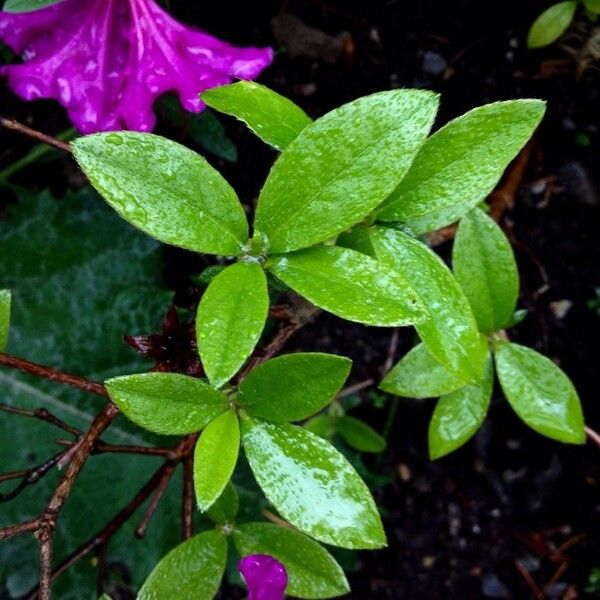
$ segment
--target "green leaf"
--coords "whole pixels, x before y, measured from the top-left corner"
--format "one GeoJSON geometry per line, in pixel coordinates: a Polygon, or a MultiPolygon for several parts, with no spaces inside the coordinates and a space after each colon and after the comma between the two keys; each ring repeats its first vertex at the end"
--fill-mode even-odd
{"type": "Polygon", "coordinates": [[[239,262],[229,266],[213,279],[201,299],[198,310],[196,322],[196,333],[199,352],[207,377],[214,387],[220,387],[236,373],[253,351],[262,333],[268,313],[269,303],[266,276],[260,264],[248,262],[239,262]]]}
{"type": "Polygon", "coordinates": [[[583,0],[583,2],[585,9],[595,15],[596,15],[600,14],[600,0],[583,0]]]}
{"type": "Polygon", "coordinates": [[[229,410],[216,418],[207,425],[196,443],[194,457],[194,483],[197,503],[200,510],[205,511],[220,497],[230,480],[236,465],[240,446],[240,429],[237,415],[233,410],[229,410]]]}
{"type": "Polygon", "coordinates": [[[465,381],[475,383],[481,380],[486,351],[485,346],[482,342],[475,319],[466,297],[450,271],[441,259],[423,243],[404,233],[393,229],[377,227],[372,230],[372,239],[379,261],[403,276],[420,297],[421,301],[428,311],[429,318],[416,324],[415,327],[421,339],[433,357],[454,374],[465,381]]]}
{"type": "Polygon", "coordinates": [[[527,47],[533,49],[546,46],[556,41],[561,37],[572,22],[578,3],[576,0],[569,0],[552,5],[539,15],[530,28],[527,38],[527,47]]]}
{"type": "MultiPolygon", "coordinates": [[[[10,353],[100,381],[116,375],[147,369],[152,365],[121,341],[123,336],[157,331],[173,295],[163,288],[160,244],[124,223],[88,186],[55,200],[48,192],[25,197],[7,207],[0,224],[0,288],[12,289],[10,353]]],[[[126,504],[156,471],[156,459],[133,455],[108,454],[94,456],[81,472],[60,517],[61,525],[54,534],[54,548],[57,558],[64,557],[98,531],[126,504]],[[117,481],[118,485],[98,485],[117,481]]],[[[132,519],[115,535],[107,552],[108,561],[118,561],[129,573],[136,590],[166,550],[178,542],[180,529],[181,489],[178,472],[157,509],[150,537],[131,543],[138,519],[132,519]]],[[[75,427],[86,430],[105,402],[103,398],[0,367],[0,402],[31,410],[43,407],[75,427]]],[[[0,454],[4,472],[33,468],[58,453],[56,430],[43,422],[0,413],[0,454]]],[[[1,587],[14,598],[23,597],[38,581],[39,571],[37,542],[30,536],[1,542],[0,551],[1,587]]],[[[0,512],[0,527],[36,517],[50,497],[63,473],[55,468],[15,501],[3,503],[0,512]]],[[[78,600],[95,597],[96,569],[86,560],[65,572],[53,585],[54,596],[63,600],[78,600]]],[[[104,441],[117,444],[160,445],[160,439],[122,418],[116,420],[102,437],[104,441]]],[[[2,483],[2,492],[9,492],[13,483],[2,483]]]]}
{"type": "Polygon", "coordinates": [[[386,440],[371,427],[363,421],[353,417],[345,415],[337,419],[336,428],[337,432],[346,442],[351,447],[361,452],[380,453],[386,448],[386,440]]]}
{"type": "Polygon", "coordinates": [[[545,103],[539,100],[523,99],[488,104],[474,109],[452,121],[428,138],[421,148],[405,178],[383,204],[377,217],[378,221],[392,221],[405,222],[416,235],[440,228],[457,220],[478,204],[493,190],[510,161],[515,157],[534,132],[544,113],[545,103]]]}
{"type": "Polygon", "coordinates": [[[239,386],[238,402],[250,415],[276,422],[298,421],[309,417],[328,405],[339,391],[347,378],[352,364],[351,360],[340,356],[318,353],[299,353],[281,356],[268,361],[252,370],[239,386]]]}
{"type": "Polygon", "coordinates": [[[373,259],[357,251],[331,246],[321,246],[269,259],[265,265],[272,273],[302,296],[317,306],[345,319],[375,326],[395,326],[412,324],[424,320],[427,315],[417,295],[404,277],[373,259]]]}
{"type": "Polygon", "coordinates": [[[244,211],[234,191],[221,175],[202,157],[184,146],[156,135],[134,132],[112,132],[80,137],[71,143],[75,158],[92,184],[104,198],[123,218],[149,235],[163,242],[198,252],[223,255],[240,255],[248,238],[248,226],[244,211]]]}
{"type": "Polygon", "coordinates": [[[376,256],[373,246],[370,233],[372,228],[362,225],[358,225],[351,230],[341,233],[336,240],[336,246],[346,248],[357,251],[372,257],[376,256]]]}
{"type": "Polygon", "coordinates": [[[0,289],[0,352],[3,352],[7,344],[9,331],[10,321],[11,299],[11,294],[9,290],[4,290],[0,289]]]}
{"type": "Polygon", "coordinates": [[[288,586],[285,593],[295,597],[310,599],[330,598],[346,594],[350,589],[342,568],[329,553],[318,543],[299,532],[269,523],[247,523],[237,527],[234,533],[234,543],[241,556],[256,554],[266,554],[272,556],[283,564],[288,574],[288,586]]]}
{"type": "Polygon", "coordinates": [[[539,433],[562,442],[580,444],[585,443],[584,421],[580,401],[573,385],[568,377],[554,362],[531,349],[517,344],[502,343],[495,352],[497,374],[507,399],[517,414],[526,424],[539,433]]]}
{"type": "Polygon", "coordinates": [[[280,156],[272,168],[259,197],[255,220],[255,229],[265,234],[270,242],[270,252],[277,253],[300,249],[328,240],[361,220],[376,208],[395,188],[405,174],[431,126],[438,106],[438,96],[430,92],[419,90],[395,90],[374,94],[358,99],[332,111],[305,128],[280,156]]]}
{"type": "Polygon", "coordinates": [[[392,394],[409,398],[432,398],[455,391],[465,386],[465,382],[450,372],[436,360],[432,356],[424,344],[418,344],[407,353],[386,375],[379,386],[383,390],[392,394]]]}
{"type": "Polygon", "coordinates": [[[370,491],[351,465],[331,444],[300,427],[287,424],[277,424],[246,418],[242,423],[242,439],[248,461],[258,483],[267,497],[284,519],[317,540],[334,545],[354,549],[380,548],[386,545],[382,524],[370,491]]]}
{"type": "Polygon", "coordinates": [[[236,518],[239,508],[239,497],[236,489],[230,481],[225,487],[223,491],[219,497],[207,511],[207,516],[217,524],[232,523],[236,518]]]}
{"type": "Polygon", "coordinates": [[[212,600],[218,591],[225,569],[227,554],[227,542],[223,534],[216,530],[201,533],[178,545],[165,556],[151,573],[137,596],[137,600],[163,600],[167,598],[171,600],[212,600]]]}
{"type": "Polygon", "coordinates": [[[519,290],[519,276],[512,249],[508,240],[498,225],[480,209],[475,209],[466,215],[460,222],[453,247],[452,260],[454,274],[470,303],[481,331],[486,333],[496,331],[506,327],[512,318],[517,302],[519,290]]]}
{"type": "Polygon", "coordinates": [[[3,11],[11,13],[24,13],[31,12],[62,1],[63,0],[6,0],[3,7],[3,11]]]}
{"type": "Polygon", "coordinates": [[[336,432],[335,428],[337,419],[327,414],[319,414],[307,421],[303,426],[305,429],[320,437],[328,439],[332,437],[336,432]]]}
{"type": "Polygon", "coordinates": [[[255,82],[245,81],[240,81],[232,84],[210,89],[201,94],[202,101],[212,108],[221,112],[235,117],[243,122],[262,140],[280,150],[288,146],[312,120],[295,104],[290,100],[268,88],[255,82]]]}
{"type": "Polygon", "coordinates": [[[172,373],[151,372],[151,373],[137,374],[109,379],[105,384],[111,399],[128,418],[144,429],[163,435],[182,435],[196,432],[204,428],[214,419],[229,408],[229,402],[226,396],[201,380],[184,375],[172,373]]]}
{"type": "Polygon", "coordinates": [[[461,446],[473,436],[482,424],[488,411],[493,389],[493,362],[490,354],[488,354],[484,372],[484,379],[480,385],[471,385],[442,396],[437,403],[430,422],[428,435],[429,453],[432,460],[437,459],[448,454],[461,446]]]}

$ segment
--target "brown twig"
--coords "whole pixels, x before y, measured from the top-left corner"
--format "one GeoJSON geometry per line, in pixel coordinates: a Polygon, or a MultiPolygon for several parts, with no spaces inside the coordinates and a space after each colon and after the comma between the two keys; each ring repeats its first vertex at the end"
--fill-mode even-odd
{"type": "Polygon", "coordinates": [[[590,441],[599,447],[600,447],[600,434],[588,426],[585,426],[584,428],[587,436],[590,441]]]}
{"type": "Polygon", "coordinates": [[[169,464],[163,472],[162,477],[155,489],[150,502],[140,522],[135,531],[135,535],[139,539],[144,537],[148,526],[164,493],[166,490],[175,470],[176,464],[169,464]]]}
{"type": "Polygon", "coordinates": [[[19,133],[42,143],[47,144],[67,153],[71,154],[71,149],[70,145],[56,138],[43,133],[27,126],[15,120],[0,117],[0,126],[19,133]]]}
{"type": "Polygon", "coordinates": [[[34,363],[27,360],[3,353],[0,353],[0,365],[4,365],[24,372],[34,376],[67,385],[102,396],[107,397],[108,395],[104,385],[78,376],[63,372],[59,370],[34,363]]]}
{"type": "Polygon", "coordinates": [[[516,568],[523,578],[527,584],[536,600],[541,600],[544,598],[544,594],[535,581],[531,575],[524,566],[519,560],[515,560],[514,563],[516,568]]]}
{"type": "Polygon", "coordinates": [[[394,365],[395,359],[396,354],[399,342],[400,332],[400,328],[394,328],[392,331],[387,355],[386,360],[381,370],[382,375],[386,374],[392,367],[394,365]]]}
{"type": "Polygon", "coordinates": [[[368,379],[363,381],[347,387],[339,392],[336,399],[341,399],[356,393],[360,391],[373,385],[375,381],[372,379],[368,379]]]}
{"type": "MultiPolygon", "coordinates": [[[[147,456],[158,456],[170,460],[174,460],[176,456],[174,448],[169,448],[129,445],[121,445],[105,443],[100,440],[96,444],[92,450],[92,454],[114,453],[121,454],[133,454],[147,456]]],[[[73,447],[78,442],[60,439],[55,442],[62,446],[73,447]]]]}
{"type": "Polygon", "coordinates": [[[193,469],[193,455],[191,451],[188,456],[184,457],[182,462],[183,466],[183,479],[182,502],[182,539],[187,540],[192,536],[193,530],[194,498],[193,469]]]}
{"type": "Polygon", "coordinates": [[[49,423],[75,436],[80,436],[82,431],[68,424],[57,417],[44,408],[40,408],[33,410],[29,410],[11,406],[0,403],[0,411],[22,416],[38,419],[49,423]]]}

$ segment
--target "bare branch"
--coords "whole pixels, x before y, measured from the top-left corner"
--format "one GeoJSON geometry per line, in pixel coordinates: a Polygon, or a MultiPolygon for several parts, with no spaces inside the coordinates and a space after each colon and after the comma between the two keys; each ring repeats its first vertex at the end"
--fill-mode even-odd
{"type": "Polygon", "coordinates": [[[15,120],[0,117],[0,126],[10,130],[14,131],[31,138],[39,142],[47,144],[67,153],[71,154],[71,150],[70,145],[58,139],[43,133],[18,122],[15,120]]]}

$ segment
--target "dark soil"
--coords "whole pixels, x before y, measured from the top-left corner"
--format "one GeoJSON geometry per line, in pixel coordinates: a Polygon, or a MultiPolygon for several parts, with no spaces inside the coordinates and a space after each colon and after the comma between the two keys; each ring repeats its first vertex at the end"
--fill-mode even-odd
{"type": "MultiPolygon", "coordinates": [[[[274,38],[270,20],[285,11],[330,36],[342,36],[318,57],[281,53],[260,80],[300,103],[313,117],[364,94],[392,87],[425,87],[443,94],[438,126],[473,107],[490,101],[520,97],[539,97],[549,100],[548,113],[540,130],[525,181],[503,224],[513,241],[522,275],[521,307],[531,311],[525,321],[511,332],[511,338],[540,350],[559,362],[579,389],[588,425],[600,430],[600,412],[595,371],[600,353],[600,313],[587,307],[600,283],[600,217],[598,179],[598,119],[600,75],[596,67],[588,69],[557,45],[542,51],[529,51],[523,46],[527,28],[548,1],[483,2],[475,0],[405,2],[398,0],[360,2],[347,0],[244,3],[224,0],[195,3],[172,0],[171,11],[234,43],[281,46],[274,38]],[[341,47],[338,59],[329,63],[330,53],[341,47]]],[[[369,467],[391,477],[391,483],[377,492],[389,539],[388,550],[360,553],[350,577],[354,598],[528,598],[541,589],[539,597],[569,599],[595,596],[584,591],[593,568],[600,568],[600,450],[592,445],[569,447],[543,438],[524,426],[497,393],[487,421],[474,440],[447,458],[431,463],[426,454],[427,425],[433,406],[430,402],[401,400],[383,462],[369,461],[369,467]]],[[[391,332],[348,323],[323,314],[294,340],[290,347],[340,353],[354,359],[353,381],[380,377],[380,369],[387,357],[391,332]]],[[[227,131],[239,148],[238,163],[214,162],[249,204],[256,196],[275,154],[232,120],[226,120],[227,131]]],[[[165,253],[169,283],[185,293],[188,272],[197,272],[200,264],[196,258],[169,251],[165,253]]],[[[34,121],[45,131],[64,125],[62,112],[49,102],[47,110],[36,112],[34,121]]],[[[387,411],[370,408],[366,392],[358,414],[382,430],[387,411]]],[[[5,97],[4,105],[26,120],[29,108],[5,97]]],[[[396,359],[412,345],[412,333],[403,330],[396,359]]],[[[48,173],[41,173],[52,185],[61,186],[48,173]]]]}

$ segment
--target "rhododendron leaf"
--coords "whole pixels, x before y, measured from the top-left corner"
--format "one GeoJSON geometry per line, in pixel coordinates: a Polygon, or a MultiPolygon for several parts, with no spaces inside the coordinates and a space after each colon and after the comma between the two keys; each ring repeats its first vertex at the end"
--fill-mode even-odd
{"type": "Polygon", "coordinates": [[[248,461],[258,483],[267,497],[283,518],[305,533],[320,541],[345,548],[363,549],[383,547],[386,543],[381,521],[370,491],[351,465],[330,443],[300,427],[288,424],[277,424],[246,417],[242,422],[242,439],[248,461]]]}
{"type": "Polygon", "coordinates": [[[161,599],[178,600],[212,600],[218,591],[225,569],[227,557],[227,542],[225,537],[219,530],[212,530],[201,533],[178,545],[164,557],[150,574],[137,596],[137,600],[157,600],[161,599]]]}
{"type": "Polygon", "coordinates": [[[268,523],[246,523],[236,527],[233,538],[237,551],[243,556],[254,554],[263,554],[272,556],[284,565],[288,575],[288,585],[286,592],[294,597],[311,599],[328,598],[346,594],[351,590],[342,569],[329,552],[318,543],[297,531],[268,523]]]}
{"type": "Polygon", "coordinates": [[[198,309],[196,323],[196,333],[199,354],[208,379],[214,387],[220,387],[236,373],[252,352],[262,333],[268,313],[269,303],[266,275],[259,263],[239,262],[227,267],[212,280],[202,297],[198,309]]]}
{"type": "Polygon", "coordinates": [[[8,339],[10,320],[11,294],[9,290],[0,290],[0,352],[3,352],[6,347],[8,339]]]}
{"type": "Polygon", "coordinates": [[[488,411],[493,389],[493,363],[490,353],[486,360],[483,381],[478,385],[469,385],[441,397],[436,404],[429,426],[428,436],[429,452],[431,459],[436,459],[448,454],[461,446],[473,436],[482,424],[488,411]]]}
{"type": "Polygon", "coordinates": [[[350,360],[342,356],[318,353],[296,353],[277,357],[253,369],[238,387],[238,402],[249,414],[276,422],[296,421],[308,418],[329,404],[340,390],[348,375],[352,364],[350,360]]]}
{"type": "Polygon", "coordinates": [[[239,509],[239,496],[235,487],[230,481],[225,487],[219,497],[207,511],[206,515],[217,524],[232,523],[235,519],[239,509]]]}
{"type": "Polygon", "coordinates": [[[267,261],[266,267],[289,287],[317,306],[345,319],[375,326],[393,326],[406,325],[424,321],[428,316],[419,297],[405,277],[374,259],[354,250],[330,246],[321,246],[271,258],[267,261]]]}
{"type": "Polygon", "coordinates": [[[449,371],[434,358],[422,342],[410,350],[387,374],[382,381],[379,387],[389,393],[409,398],[431,398],[452,392],[465,386],[465,382],[449,371]]]}
{"type": "Polygon", "coordinates": [[[169,435],[181,435],[197,432],[230,407],[226,396],[201,380],[180,374],[152,372],[108,379],[105,384],[111,399],[128,418],[144,429],[160,434],[169,435]]]}
{"type": "Polygon", "coordinates": [[[235,117],[245,123],[262,140],[280,150],[289,145],[312,120],[305,114],[303,110],[287,98],[262,85],[247,81],[240,81],[233,84],[210,89],[204,92],[201,96],[203,102],[214,109],[235,117]]]}
{"type": "Polygon", "coordinates": [[[337,419],[335,425],[336,431],[344,440],[351,447],[361,452],[378,453],[382,452],[386,446],[386,440],[365,422],[354,417],[345,415],[337,419]]]}
{"type": "Polygon", "coordinates": [[[119,132],[80,137],[71,144],[76,160],[93,185],[110,205],[126,220],[149,235],[163,242],[198,252],[225,255],[239,255],[248,238],[248,226],[244,211],[235,192],[225,180],[204,158],[182,145],[156,135],[133,132],[119,132]]]}
{"type": "Polygon", "coordinates": [[[527,47],[532,49],[546,46],[558,40],[565,32],[571,23],[573,19],[578,3],[576,0],[569,0],[553,4],[541,13],[533,23],[528,33],[527,40],[527,47]]]}
{"type": "Polygon", "coordinates": [[[221,495],[230,480],[237,462],[240,444],[240,429],[237,415],[233,410],[229,410],[217,417],[206,426],[196,443],[194,455],[194,483],[197,503],[200,510],[207,511],[221,495]]]}
{"type": "Polygon", "coordinates": [[[301,249],[329,239],[360,221],[377,207],[396,187],[406,172],[430,129],[438,107],[438,97],[435,93],[419,90],[395,90],[374,94],[355,100],[332,111],[305,128],[300,134],[283,152],[273,166],[260,195],[255,218],[255,229],[265,234],[269,240],[271,252],[278,253],[301,249]]]}
{"type": "Polygon", "coordinates": [[[455,239],[452,256],[453,271],[471,305],[481,331],[487,333],[507,327],[512,318],[517,302],[519,290],[519,276],[512,249],[508,240],[498,225],[480,209],[475,209],[466,215],[460,222],[455,239]]]}
{"type": "Polygon", "coordinates": [[[580,400],[572,383],[565,373],[552,361],[532,349],[512,343],[502,343],[495,352],[496,368],[501,385],[507,399],[519,417],[534,430],[541,434],[565,443],[583,444],[586,440],[583,417],[580,400]]]}
{"type": "MultiPolygon", "coordinates": [[[[154,101],[166,92],[176,92],[183,107],[190,112],[199,112],[204,106],[198,94],[208,88],[228,83],[234,78],[253,79],[272,61],[272,49],[236,48],[195,28],[176,21],[153,0],[65,0],[26,14],[0,13],[0,39],[24,59],[22,63],[0,67],[0,75],[7,75],[10,87],[19,95],[27,100],[54,98],[65,107],[72,122],[83,133],[120,130],[151,131],[155,126],[154,101]]],[[[33,0],[9,0],[14,4],[33,0]]]]}
{"type": "Polygon", "coordinates": [[[545,103],[539,100],[524,99],[488,104],[474,109],[452,121],[428,138],[419,151],[409,171],[399,185],[383,204],[377,218],[381,221],[392,221],[405,222],[416,235],[445,226],[457,220],[483,200],[494,188],[509,163],[517,154],[534,132],[544,113],[545,103]]]}
{"type": "Polygon", "coordinates": [[[387,228],[377,227],[372,230],[372,241],[379,261],[402,275],[411,285],[428,311],[428,319],[414,324],[419,336],[433,357],[453,373],[466,382],[477,382],[481,379],[486,350],[481,338],[470,306],[465,295],[450,271],[441,259],[423,243],[403,232],[387,228]]]}
{"type": "Polygon", "coordinates": [[[6,0],[2,9],[3,11],[17,13],[24,13],[34,11],[49,5],[58,3],[63,0],[6,0]]]}
{"type": "Polygon", "coordinates": [[[320,414],[313,417],[304,423],[303,427],[312,433],[326,439],[330,439],[336,432],[336,425],[337,419],[334,417],[327,414],[320,414]]]}

